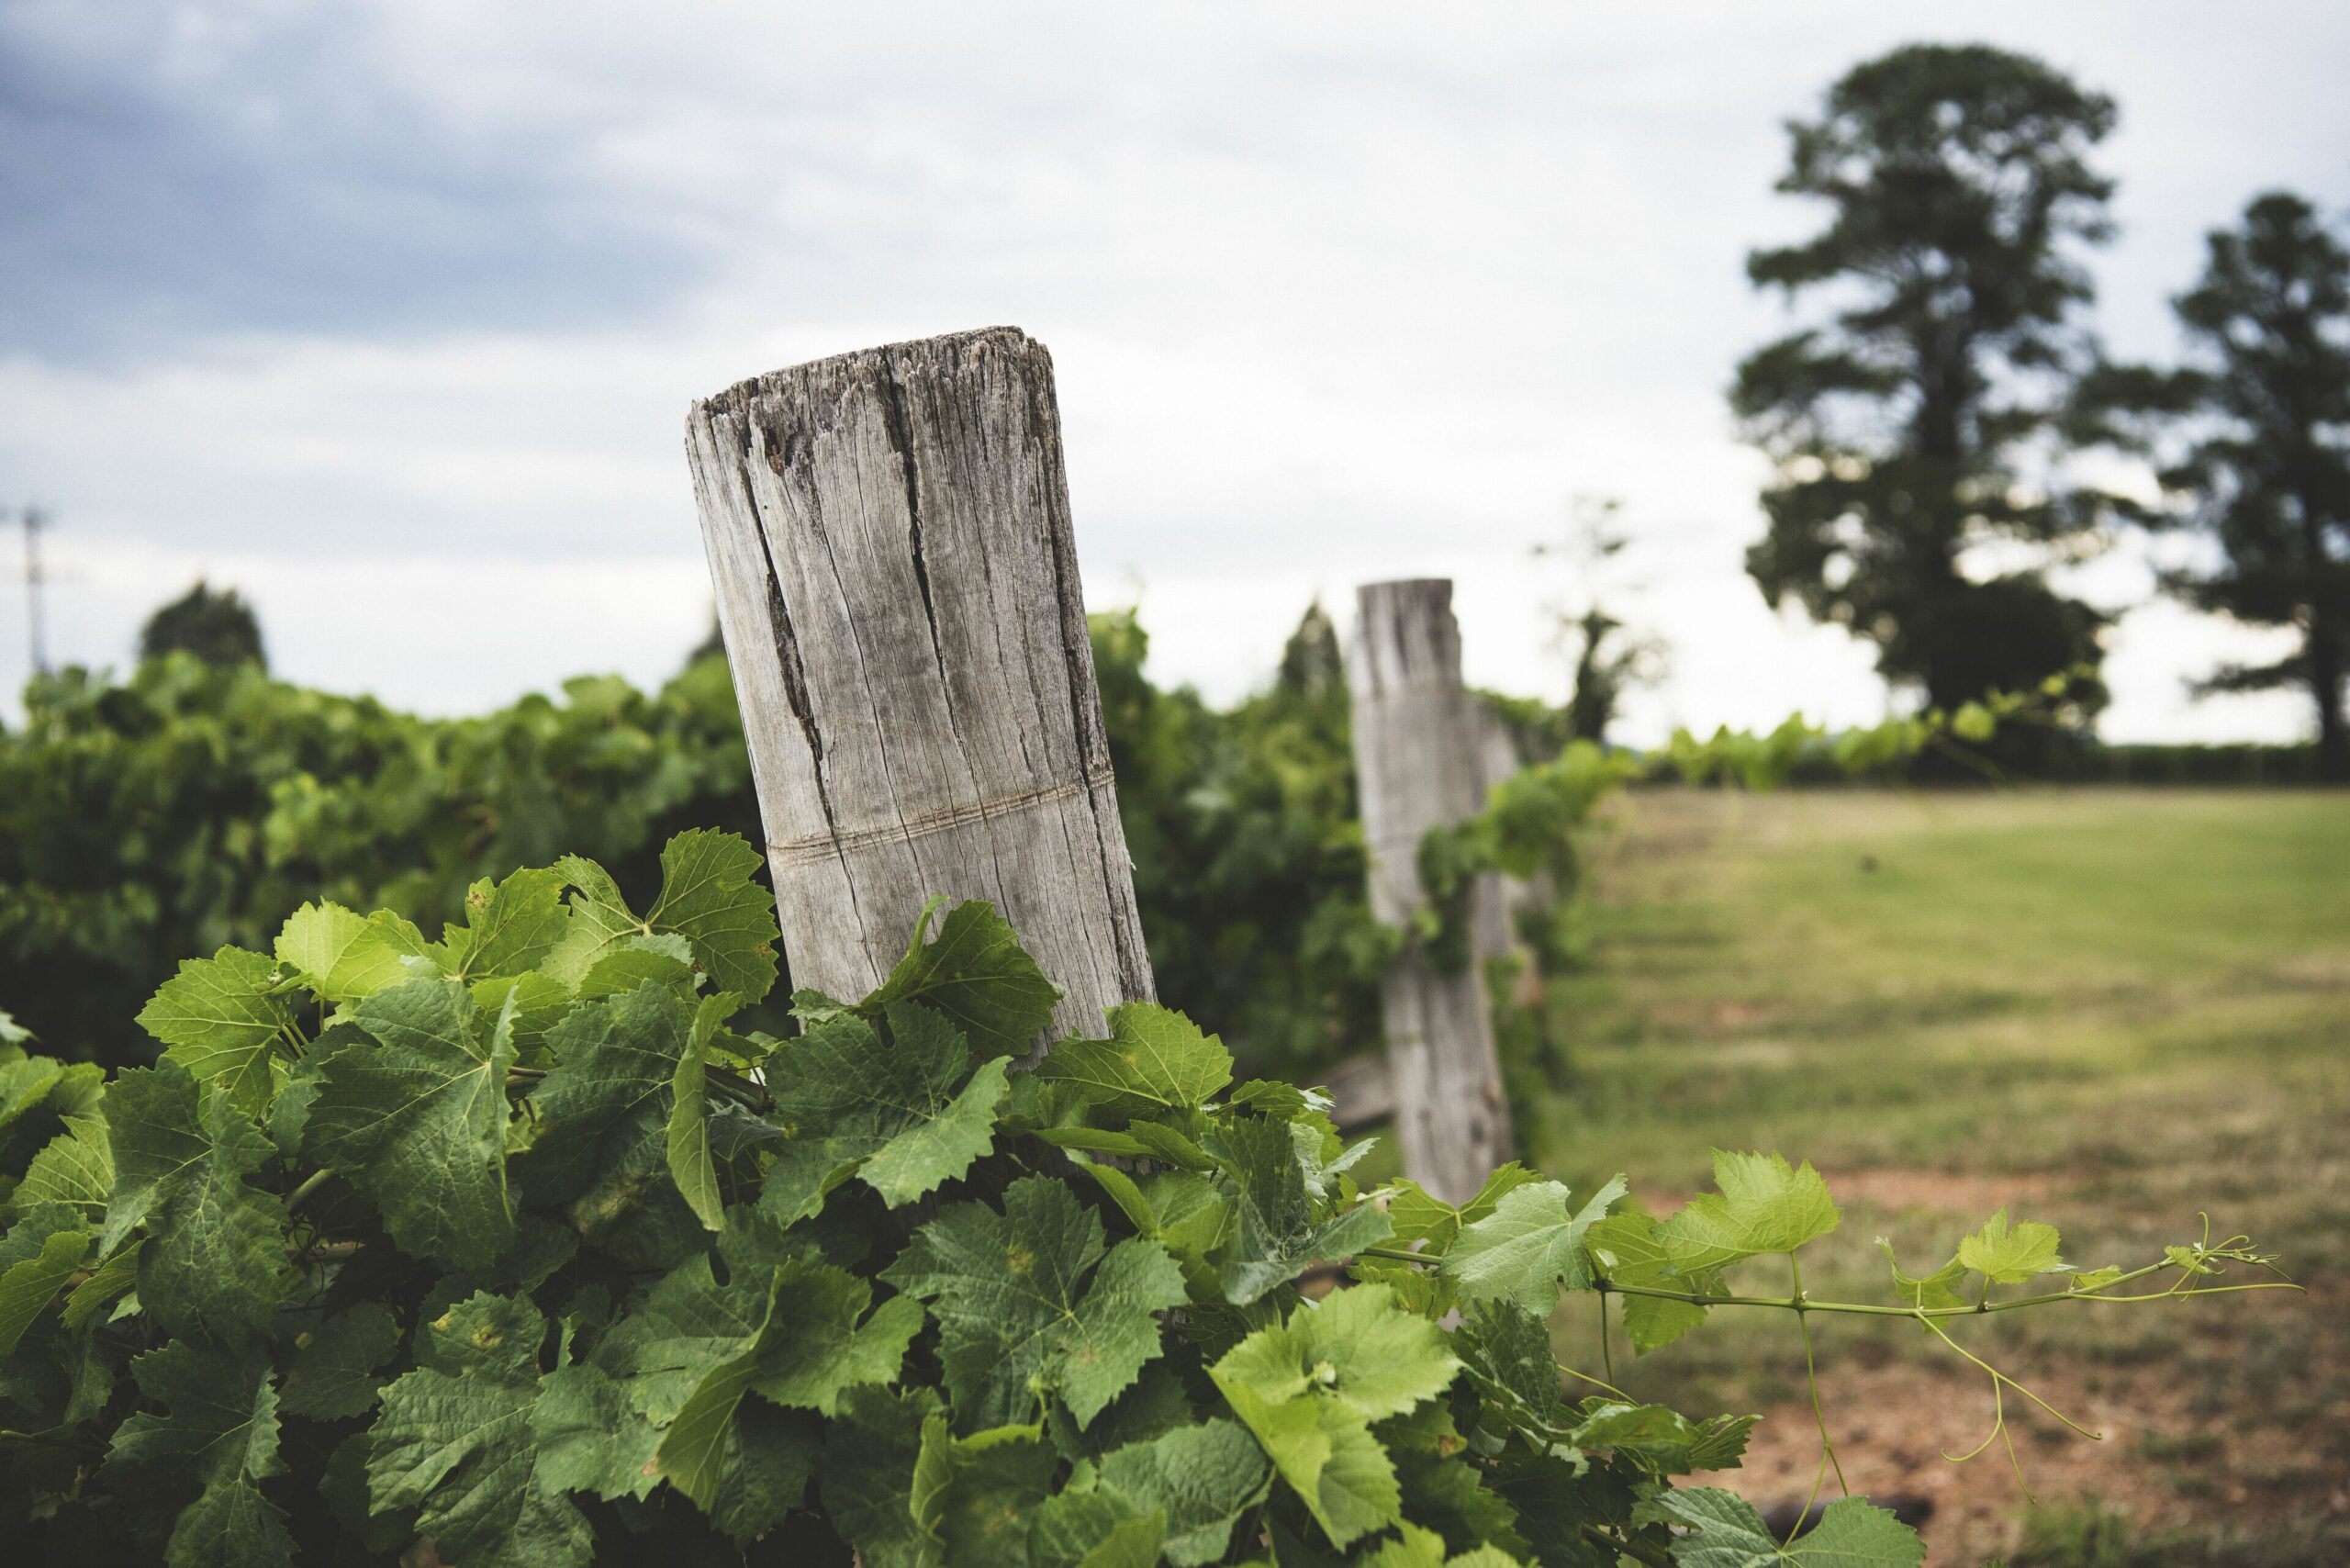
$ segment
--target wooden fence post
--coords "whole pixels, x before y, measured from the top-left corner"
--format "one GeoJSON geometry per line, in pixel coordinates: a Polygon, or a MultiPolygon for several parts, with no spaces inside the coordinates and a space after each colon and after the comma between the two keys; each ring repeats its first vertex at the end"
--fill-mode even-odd
{"type": "MultiPolygon", "coordinates": [[[[1360,811],[1369,848],[1369,890],[1372,914],[1383,922],[1406,925],[1427,898],[1417,874],[1417,847],[1427,829],[1473,814],[1484,802],[1485,756],[1475,705],[1461,684],[1460,643],[1449,579],[1422,579],[1362,586],[1348,665],[1360,811]]],[[[1482,963],[1473,959],[1455,973],[1439,972],[1415,940],[1382,982],[1383,1014],[1397,1129],[1406,1171],[1442,1199],[1459,1203],[1473,1193],[1492,1169],[1511,1157],[1513,1140],[1501,1082],[1482,963]]],[[[1497,878],[1488,875],[1470,892],[1480,955],[1503,920],[1497,878]]]]}
{"type": "Polygon", "coordinates": [[[900,958],[928,895],[991,900],[1063,994],[1054,1014],[1058,1031],[1100,1036],[1104,1006],[1154,997],[1100,709],[1073,540],[1050,355],[1017,329],[994,328],[866,350],[755,377],[692,406],[686,440],[722,625],[742,710],[793,981],[846,999],[865,995],[900,958]]]}
{"type": "MultiPolygon", "coordinates": [[[[1478,924],[1473,934],[1481,958],[1510,958],[1518,961],[1516,999],[1519,1006],[1540,1006],[1542,989],[1539,958],[1519,934],[1519,918],[1527,910],[1547,908],[1558,897],[1554,879],[1545,870],[1523,880],[1507,877],[1495,877],[1494,891],[1477,908],[1478,924]]],[[[1489,702],[1474,701],[1480,729],[1484,784],[1488,791],[1528,766],[1508,723],[1489,702]]]]}

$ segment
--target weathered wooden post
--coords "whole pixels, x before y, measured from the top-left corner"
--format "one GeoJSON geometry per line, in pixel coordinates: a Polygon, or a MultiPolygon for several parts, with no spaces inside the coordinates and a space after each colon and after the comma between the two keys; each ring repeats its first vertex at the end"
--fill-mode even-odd
{"type": "Polygon", "coordinates": [[[686,438],[721,622],[741,705],[793,980],[845,998],[865,994],[901,956],[927,895],[991,900],[1063,994],[1054,1018],[1058,1030],[1099,1036],[1105,1005],[1154,997],[1101,714],[1073,541],[1051,364],[1046,349],[1014,328],[994,328],[867,350],[755,377],[692,406],[686,438]]]}
{"type": "MultiPolygon", "coordinates": [[[[1372,913],[1382,922],[1406,925],[1427,898],[1417,874],[1417,846],[1429,828],[1470,816],[1482,807],[1485,791],[1485,758],[1475,706],[1461,684],[1460,642],[1449,579],[1421,579],[1361,587],[1348,667],[1360,812],[1370,852],[1369,886],[1372,913]]],[[[1454,973],[1440,972],[1415,940],[1383,981],[1383,1014],[1397,1130],[1406,1170],[1437,1195],[1457,1203],[1472,1194],[1492,1169],[1511,1157],[1512,1139],[1481,962],[1473,960],[1454,973]]],[[[1481,953],[1502,919],[1498,885],[1479,885],[1471,893],[1481,953]]]]}
{"type": "MultiPolygon", "coordinates": [[[[1476,924],[1472,936],[1481,959],[1511,958],[1517,962],[1515,1001],[1520,1006],[1539,1006],[1542,990],[1539,957],[1519,935],[1519,917],[1527,910],[1548,906],[1556,897],[1555,882],[1549,872],[1538,872],[1528,879],[1495,877],[1494,891],[1475,903],[1476,924]]],[[[1483,783],[1488,791],[1513,777],[1527,765],[1507,722],[1490,702],[1472,700],[1479,726],[1483,783]]]]}

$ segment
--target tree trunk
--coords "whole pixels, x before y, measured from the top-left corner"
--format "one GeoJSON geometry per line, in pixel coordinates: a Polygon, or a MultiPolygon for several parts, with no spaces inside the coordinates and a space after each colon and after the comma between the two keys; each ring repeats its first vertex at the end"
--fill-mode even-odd
{"type": "MultiPolygon", "coordinates": [[[[1348,661],[1360,808],[1368,848],[1371,911],[1382,922],[1407,925],[1427,899],[1417,873],[1417,848],[1427,829],[1474,814],[1484,798],[1484,757],[1476,707],[1461,685],[1459,639],[1449,579],[1369,584],[1358,591],[1358,622],[1348,661]]],[[[1473,957],[1460,971],[1442,972],[1415,939],[1382,983],[1382,1004],[1399,1139],[1406,1170],[1437,1195],[1456,1203],[1472,1194],[1492,1169],[1510,1157],[1512,1139],[1480,958],[1501,919],[1497,878],[1488,874],[1470,891],[1473,957]]]]}
{"type": "Polygon", "coordinates": [[[2341,659],[2328,634],[2330,628],[2314,624],[2308,634],[2311,682],[2318,711],[2318,776],[2322,781],[2332,784],[2350,783],[2350,726],[2345,726],[2344,709],[2344,674],[2341,659]]]}
{"type": "Polygon", "coordinates": [[[2325,577],[2328,558],[2324,510],[2306,487],[2300,495],[2305,552],[2309,565],[2310,616],[2305,636],[2305,662],[2318,711],[2318,778],[2327,784],[2350,784],[2350,726],[2345,726],[2344,649],[2350,642],[2334,618],[2339,599],[2331,599],[2325,577]]]}
{"type": "Polygon", "coordinates": [[[1106,1005],[1154,996],[1103,731],[1072,535],[1049,355],[1016,329],[996,328],[867,350],[755,377],[693,405],[687,423],[688,454],[756,786],[793,981],[844,999],[865,995],[901,957],[929,895],[991,901],[1062,993],[1056,1029],[1099,1036],[1106,1005]]]}

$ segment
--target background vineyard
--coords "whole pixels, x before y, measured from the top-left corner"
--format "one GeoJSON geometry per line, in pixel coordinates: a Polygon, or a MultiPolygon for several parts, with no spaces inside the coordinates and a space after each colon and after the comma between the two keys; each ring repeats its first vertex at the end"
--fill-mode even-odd
{"type": "MultiPolygon", "coordinates": [[[[323,896],[353,907],[451,907],[473,882],[580,846],[639,898],[657,886],[659,845],[685,827],[713,824],[756,838],[758,813],[724,656],[705,648],[656,691],[609,676],[584,676],[485,715],[438,720],[273,679],[256,664],[210,665],[183,652],[140,662],[121,677],[73,667],[28,685],[22,724],[0,736],[0,1004],[60,1056],[123,1066],[151,1060],[156,1046],[130,1020],[180,958],[229,944],[261,946],[301,902],[323,896]]],[[[1244,1060],[1267,1072],[1306,1072],[1377,1044],[1377,979],[1393,948],[1367,911],[1344,677],[1332,622],[1316,606],[1299,622],[1270,683],[1228,709],[1148,678],[1148,632],[1131,610],[1094,615],[1091,638],[1138,895],[1162,995],[1198,1015],[1223,1019],[1244,1060]]],[[[2046,754],[2037,778],[2068,781],[2289,786],[2314,778],[2313,746],[2077,746],[2046,754]]],[[[1504,1045],[1518,1070],[1558,1080],[1571,1045],[1567,1025],[1533,1011],[1503,1018],[1504,1045]]],[[[1551,758],[1567,739],[1567,712],[1538,700],[1487,694],[1526,760],[1551,758]]],[[[1571,913],[1546,906],[1528,912],[1548,967],[1567,969],[1583,937],[1571,913]]],[[[1849,784],[1852,771],[1816,748],[1789,756],[1779,771],[1796,784],[1849,784]]],[[[1572,896],[1572,846],[1560,846],[1568,876],[1544,884],[1564,901],[1572,896]]]]}

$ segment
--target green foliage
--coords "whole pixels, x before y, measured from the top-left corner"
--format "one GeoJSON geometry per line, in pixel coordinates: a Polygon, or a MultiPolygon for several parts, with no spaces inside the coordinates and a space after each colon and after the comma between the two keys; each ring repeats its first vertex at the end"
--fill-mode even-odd
{"type": "MultiPolygon", "coordinates": [[[[766,992],[781,964],[754,849],[705,833],[667,850],[727,872],[725,900],[701,890],[665,907],[661,886],[702,887],[662,857],[661,835],[698,820],[755,824],[748,767],[724,661],[699,661],[652,696],[606,678],[571,681],[561,702],[533,696],[483,718],[431,722],[179,656],[146,663],[121,687],[74,670],[31,684],[25,729],[0,736],[0,996],[60,1055],[135,1067],[167,1047],[199,1078],[237,1060],[260,1072],[290,999],[255,977],[280,969],[329,1008],[360,1002],[398,983],[418,956],[477,983],[476,1005],[494,1015],[512,995],[517,1061],[532,1069],[561,996],[626,990],[682,965],[699,966],[717,991],[766,992]],[[429,945],[405,920],[357,911],[459,906],[464,917],[429,945]],[[141,1028],[115,998],[153,995],[141,1028]],[[567,879],[579,895],[570,915],[556,906],[567,879]]],[[[1302,1075],[1379,1036],[1379,980],[1408,935],[1370,916],[1346,701],[1332,629],[1317,610],[1305,617],[1274,688],[1224,712],[1144,678],[1147,640],[1130,614],[1093,618],[1096,661],[1138,897],[1163,999],[1225,1026],[1225,1041],[1255,1070],[1302,1075]]],[[[1567,744],[1561,716],[1539,702],[1487,696],[1528,756],[1551,756],[1504,783],[1487,812],[1423,856],[1442,926],[1467,877],[1492,865],[1549,887],[1521,915],[1543,964],[1570,963],[1576,835],[1609,791],[1662,772],[1766,787],[1802,768],[1875,769],[1949,744],[1974,721],[1932,712],[1831,737],[1796,721],[1762,737],[1722,734],[1645,757],[1567,744]]],[[[991,911],[951,908],[862,1013],[877,1027],[889,1002],[905,999],[946,1014],[984,1053],[1024,1056],[1045,1030],[1055,992],[991,911]]],[[[781,1008],[753,1006],[733,1036],[780,1028],[781,1008]]],[[[1539,1019],[1528,1049],[1558,1055],[1539,1019]]],[[[2041,716],[1986,707],[1994,724],[2041,716]]],[[[699,1134],[677,1126],[680,1160],[699,1134]]],[[[297,1107],[316,1087],[296,1073],[297,1107]]],[[[249,1105],[266,1085],[235,1085],[249,1105]]]]}
{"type": "Polygon", "coordinates": [[[1647,1518],[1695,1529],[1695,1536],[1675,1543],[1674,1568],[1761,1568],[1776,1563],[1825,1565],[1862,1563],[1894,1568],[1918,1568],[1925,1557],[1923,1543],[1887,1512],[1850,1497],[1829,1506],[1814,1529],[1785,1546],[1770,1532],[1752,1506],[1733,1493],[1713,1488],[1691,1488],[1663,1494],[1644,1507],[1647,1518]]]}
{"type": "MultiPolygon", "coordinates": [[[[1790,125],[1790,159],[1777,188],[1824,207],[1822,227],[1798,242],[1750,255],[1752,283],[1827,306],[1818,320],[1755,351],[1740,365],[1730,401],[1743,429],[1777,471],[1762,498],[1769,529],[1748,556],[1749,571],[1774,604],[1787,599],[1877,645],[1883,673],[1950,711],[1988,688],[2027,689],[2053,672],[2098,660],[2101,616],[2049,587],[2040,567],[2063,556],[2042,547],[2080,539],[2086,521],[2042,460],[2093,348],[2079,319],[2094,292],[2081,253],[2108,237],[2110,184],[2089,161],[2115,121],[2114,103],[2035,59],[1985,47],[1912,44],[1853,67],[1827,90],[1818,117],[1790,125]],[[1994,543],[2034,564],[1986,580],[1961,567],[1965,553],[1994,543]]],[[[2066,717],[2081,723],[2103,702],[2102,687],[2084,684],[2066,717]]]]}
{"type": "MultiPolygon", "coordinates": [[[[0,734],[0,1002],[61,1056],[123,1067],[151,1062],[157,1045],[120,1000],[151,995],[182,959],[229,946],[272,955],[321,983],[320,999],[346,1002],[395,978],[405,952],[396,927],[369,930],[355,910],[453,908],[478,880],[579,849],[610,868],[621,916],[658,892],[660,846],[681,828],[711,822],[751,832],[758,821],[731,683],[722,659],[694,664],[656,693],[640,693],[614,677],[573,679],[556,700],[534,695],[483,717],[433,721],[270,679],[256,664],[210,665],[185,652],[142,663],[120,685],[77,668],[31,681],[21,729],[0,734]],[[289,930],[285,919],[308,902],[311,917],[289,930]]],[[[719,957],[755,968],[771,961],[747,951],[719,957]]],[[[744,978],[721,970],[723,988],[744,990],[744,978]]]]}
{"type": "Polygon", "coordinates": [[[1161,997],[1198,1017],[1215,1019],[1247,1061],[1265,1071],[1304,1071],[1379,1036],[1379,982],[1399,939],[1371,917],[1367,902],[1364,846],[1356,804],[1348,700],[1334,627],[1316,605],[1292,636],[1273,688],[1221,712],[1191,690],[1154,688],[1143,672],[1149,639],[1132,611],[1091,617],[1093,654],[1139,909],[1161,997]]]}
{"type": "Polygon", "coordinates": [[[266,662],[258,620],[239,591],[232,588],[215,590],[200,578],[180,598],[157,609],[143,625],[140,640],[140,657],[146,661],[182,652],[209,664],[231,666],[249,662],[262,667],[266,662]]]}
{"type": "Polygon", "coordinates": [[[2231,1264],[2266,1264],[2241,1241],[2183,1243],[2146,1268],[2072,1276],[2066,1290],[1992,1300],[1990,1291],[2060,1269],[2053,1229],[1996,1215],[1935,1278],[1937,1293],[1978,1276],[1975,1302],[1946,1308],[1904,1275],[1880,1305],[1729,1294],[1733,1269],[1797,1252],[1839,1219],[1818,1176],[1771,1155],[1719,1155],[1718,1190],[1652,1221],[1612,1182],[1583,1202],[1513,1165],[1457,1208],[1404,1182],[1364,1192],[1316,1094],[1232,1077],[1230,1053],[1178,1013],[1135,1003],[1016,1073],[1003,1051],[1035,1015],[1035,968],[984,905],[919,930],[905,966],[867,999],[797,998],[808,1031],[781,1044],[730,1027],[761,991],[774,932],[740,844],[692,834],[669,846],[667,881],[624,924],[608,877],[580,858],[478,887],[436,941],[399,916],[309,903],[285,923],[275,958],[229,948],[165,983],[146,1016],[176,1037],[162,1060],[106,1082],[0,1042],[0,1162],[24,1173],[0,1204],[0,1493],[41,1561],[265,1564],[418,1559],[555,1568],[621,1560],[952,1565],[1474,1564],[1831,1562],[1916,1568],[1918,1540],[1881,1510],[1845,1500],[1789,1546],[1772,1540],[1745,1503],[1678,1479],[1738,1464],[1753,1417],[1693,1419],[1614,1389],[1571,1400],[1544,1320],[1566,1293],[1620,1296],[1638,1347],[1662,1341],[1639,1315],[1750,1305],[1908,1316],[1946,1339],[1945,1318],[2042,1303],[2148,1299],[2121,1288],[2167,1271],[2170,1297],[2210,1294],[2231,1264]],[[1317,1297],[1302,1288],[1318,1262],[1344,1263],[1353,1281],[1317,1297]]]}

